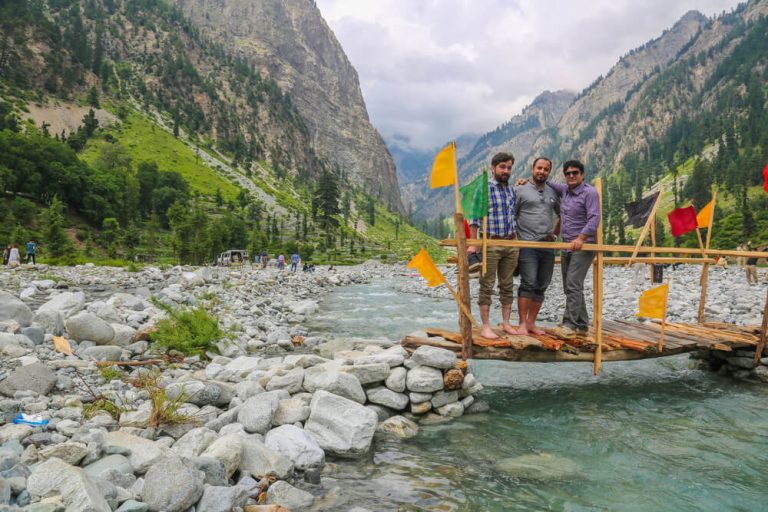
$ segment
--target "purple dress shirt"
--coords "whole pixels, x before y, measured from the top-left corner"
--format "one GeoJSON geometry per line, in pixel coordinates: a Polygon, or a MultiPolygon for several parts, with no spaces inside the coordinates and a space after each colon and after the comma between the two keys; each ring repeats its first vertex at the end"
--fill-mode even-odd
{"type": "Polygon", "coordinates": [[[581,234],[586,235],[586,242],[594,243],[601,216],[598,192],[590,185],[583,183],[573,189],[564,184],[554,183],[548,180],[547,184],[561,195],[560,215],[561,221],[560,234],[564,242],[571,242],[581,234]]]}

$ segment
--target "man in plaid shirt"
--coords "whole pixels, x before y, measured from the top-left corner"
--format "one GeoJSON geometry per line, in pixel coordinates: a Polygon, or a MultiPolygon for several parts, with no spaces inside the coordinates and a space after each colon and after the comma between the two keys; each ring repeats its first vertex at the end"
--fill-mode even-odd
{"type": "MultiPolygon", "coordinates": [[[[499,337],[491,328],[489,321],[492,289],[498,278],[500,300],[502,307],[502,329],[512,335],[516,332],[509,322],[514,298],[513,291],[513,274],[517,265],[519,249],[506,247],[488,247],[486,258],[487,262],[487,271],[480,279],[480,288],[478,301],[482,322],[481,335],[486,338],[495,339],[499,337]]],[[[514,162],[514,156],[510,153],[500,152],[491,159],[492,175],[489,180],[489,206],[486,233],[488,239],[515,239],[515,226],[514,215],[515,195],[514,188],[508,184],[514,162]]],[[[470,219],[470,238],[481,238],[482,234],[478,233],[478,229],[482,224],[482,219],[470,219]]],[[[480,249],[475,246],[468,246],[469,258],[480,249]]]]}

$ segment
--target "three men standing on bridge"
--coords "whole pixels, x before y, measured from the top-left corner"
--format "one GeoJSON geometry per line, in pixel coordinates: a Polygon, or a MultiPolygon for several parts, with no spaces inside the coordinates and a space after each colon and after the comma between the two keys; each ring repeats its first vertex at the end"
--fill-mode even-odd
{"type": "MultiPolygon", "coordinates": [[[[561,266],[566,305],[562,321],[562,333],[567,336],[588,330],[589,320],[583,293],[584,279],[596,253],[582,250],[583,243],[594,242],[601,215],[598,195],[595,189],[584,182],[584,165],[577,160],[568,160],[563,167],[566,184],[548,182],[553,163],[545,157],[536,158],[533,163],[530,180],[520,180],[516,189],[507,186],[514,158],[510,153],[499,153],[492,158],[493,176],[489,183],[488,239],[515,239],[534,241],[554,241],[560,232],[564,242],[572,243],[570,249],[561,252],[561,266]],[[503,183],[504,201],[494,200],[494,194],[499,194],[503,183]],[[508,226],[503,233],[496,232],[499,225],[508,226]],[[561,218],[555,221],[557,213],[561,218]]],[[[481,277],[479,303],[482,322],[481,336],[492,339],[498,338],[489,325],[490,293],[498,275],[500,298],[502,305],[502,329],[509,334],[544,334],[534,324],[544,299],[544,294],[551,281],[554,264],[554,250],[524,248],[519,250],[510,248],[491,247],[487,256],[487,273],[481,277]],[[515,269],[512,260],[517,264],[521,279],[518,295],[519,327],[514,330],[510,325],[512,273],[515,269]],[[503,248],[506,258],[497,258],[503,248]]],[[[478,231],[481,219],[471,219],[471,236],[479,238],[478,231]]],[[[477,252],[477,247],[468,247],[469,252],[477,252]]]]}

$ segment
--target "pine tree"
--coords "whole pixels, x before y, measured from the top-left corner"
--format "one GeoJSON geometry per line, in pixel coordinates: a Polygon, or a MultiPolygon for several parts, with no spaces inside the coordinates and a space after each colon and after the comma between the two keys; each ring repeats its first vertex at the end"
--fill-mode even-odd
{"type": "Polygon", "coordinates": [[[337,181],[335,176],[326,170],[321,176],[315,194],[316,202],[320,215],[321,226],[326,230],[330,230],[336,227],[338,223],[334,216],[340,213],[339,202],[339,193],[337,181]]]}
{"type": "Polygon", "coordinates": [[[41,214],[42,230],[42,243],[44,244],[46,252],[53,260],[59,261],[72,255],[74,251],[73,245],[64,228],[64,216],[65,206],[58,198],[54,196],[49,205],[41,214]]]}

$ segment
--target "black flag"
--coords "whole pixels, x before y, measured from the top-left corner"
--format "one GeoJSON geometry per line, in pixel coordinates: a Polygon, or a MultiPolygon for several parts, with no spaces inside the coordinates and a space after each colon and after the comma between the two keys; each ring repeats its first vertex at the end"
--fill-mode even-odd
{"type": "Polygon", "coordinates": [[[626,204],[625,207],[628,217],[627,223],[636,228],[639,228],[644,226],[648,219],[659,194],[657,191],[655,194],[641,199],[637,201],[626,204]]]}

